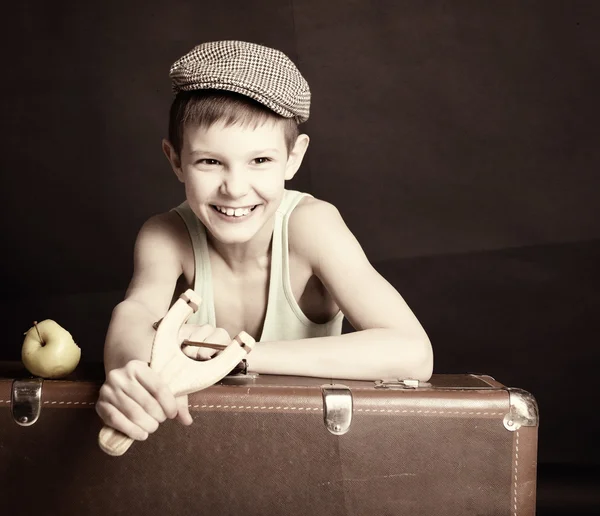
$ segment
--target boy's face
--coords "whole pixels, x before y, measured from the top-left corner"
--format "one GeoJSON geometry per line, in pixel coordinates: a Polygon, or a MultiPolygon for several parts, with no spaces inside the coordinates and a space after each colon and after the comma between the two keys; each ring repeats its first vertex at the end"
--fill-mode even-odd
{"type": "Polygon", "coordinates": [[[282,126],[274,121],[269,121],[255,127],[236,124],[226,127],[219,121],[207,129],[194,126],[185,126],[182,148],[179,161],[168,156],[180,181],[184,182],[188,203],[197,216],[215,238],[224,244],[247,243],[272,219],[283,197],[285,180],[291,179],[297,170],[308,144],[308,137],[302,134],[288,157],[282,126]]]}

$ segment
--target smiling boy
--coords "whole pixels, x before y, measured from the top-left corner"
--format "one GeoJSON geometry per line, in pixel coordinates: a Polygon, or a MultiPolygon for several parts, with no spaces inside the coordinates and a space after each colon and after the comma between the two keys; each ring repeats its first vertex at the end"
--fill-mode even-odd
{"type": "MultiPolygon", "coordinates": [[[[185,201],[173,210],[151,217],[139,231],[134,250],[134,273],[124,300],[115,307],[107,335],[105,349],[106,380],[95,408],[104,422],[138,440],[146,439],[168,417],[192,424],[186,396],[175,398],[156,372],[147,367],[154,335],[153,323],[166,315],[177,287],[193,288],[204,299],[199,310],[181,330],[180,338],[226,344],[243,329],[258,341],[247,362],[250,372],[351,379],[410,378],[428,380],[433,368],[432,349],[426,333],[398,292],[374,269],[335,207],[310,195],[285,189],[285,182],[296,175],[310,142],[307,134],[299,134],[298,125],[308,119],[310,100],[309,86],[293,63],[281,51],[241,41],[221,41],[202,44],[177,61],[170,71],[176,96],[171,108],[168,140],[163,140],[163,149],[178,180],[185,185],[185,201]],[[340,335],[344,315],[357,331],[340,335]]],[[[185,354],[196,359],[209,359],[214,350],[186,347],[185,354]]]]}

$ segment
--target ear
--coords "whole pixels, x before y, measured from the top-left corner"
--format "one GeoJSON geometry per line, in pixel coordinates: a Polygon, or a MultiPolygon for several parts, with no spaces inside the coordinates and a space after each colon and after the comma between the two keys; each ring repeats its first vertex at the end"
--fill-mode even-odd
{"type": "Polygon", "coordinates": [[[175,150],[173,146],[167,139],[162,139],[162,148],[164,153],[169,161],[174,172],[180,182],[184,183],[183,173],[181,167],[181,162],[180,157],[175,150]]]}
{"type": "Polygon", "coordinates": [[[309,144],[310,138],[305,134],[300,134],[297,139],[287,161],[286,167],[285,180],[290,180],[294,177],[300,166],[309,144]]]}

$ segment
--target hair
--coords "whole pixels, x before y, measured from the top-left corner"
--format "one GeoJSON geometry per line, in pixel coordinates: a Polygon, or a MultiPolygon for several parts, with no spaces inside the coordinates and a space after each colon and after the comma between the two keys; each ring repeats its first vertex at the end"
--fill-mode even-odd
{"type": "Polygon", "coordinates": [[[260,103],[246,96],[232,92],[222,90],[204,89],[205,90],[182,91],[177,94],[170,108],[168,139],[179,157],[182,149],[184,129],[187,124],[194,124],[207,129],[217,122],[223,122],[226,127],[236,124],[255,128],[265,122],[270,121],[281,124],[284,132],[284,138],[289,156],[299,134],[298,124],[295,118],[286,118],[276,113],[260,103]]]}

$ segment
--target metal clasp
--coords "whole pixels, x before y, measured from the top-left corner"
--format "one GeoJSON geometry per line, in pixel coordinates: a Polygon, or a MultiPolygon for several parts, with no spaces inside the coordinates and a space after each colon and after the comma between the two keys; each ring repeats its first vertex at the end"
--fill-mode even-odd
{"type": "Polygon", "coordinates": [[[431,387],[431,383],[427,382],[423,382],[415,379],[384,379],[380,380],[375,380],[375,388],[398,389],[416,389],[422,387],[431,387]]]}
{"type": "Polygon", "coordinates": [[[329,432],[335,435],[342,435],[348,432],[352,423],[353,407],[353,398],[350,388],[344,385],[338,384],[326,384],[321,386],[323,399],[324,408],[323,412],[325,425],[329,432]]]}
{"type": "Polygon", "coordinates": [[[31,378],[22,380],[14,380],[12,384],[11,395],[11,411],[13,419],[19,426],[31,426],[38,420],[41,410],[41,398],[43,378],[31,378]]]}

